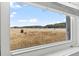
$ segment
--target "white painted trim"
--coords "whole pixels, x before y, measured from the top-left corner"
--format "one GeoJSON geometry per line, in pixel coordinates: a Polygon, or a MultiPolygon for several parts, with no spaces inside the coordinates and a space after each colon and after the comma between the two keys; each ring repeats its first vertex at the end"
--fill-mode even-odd
{"type": "Polygon", "coordinates": [[[78,42],[77,32],[78,34],[77,27],[77,23],[78,25],[76,16],[72,16],[71,19],[72,20],[71,23],[72,26],[70,27],[72,27],[71,32],[72,30],[71,35],[72,37],[71,38],[73,43],[72,46],[74,47],[78,46],[77,40],[78,42]]]}
{"type": "Polygon", "coordinates": [[[77,27],[76,25],[77,29],[77,38],[76,43],[77,41],[77,45],[79,48],[79,16],[76,16],[75,20],[76,18],[77,27]]]}
{"type": "Polygon", "coordinates": [[[1,56],[11,55],[10,54],[10,48],[9,44],[10,46],[9,41],[9,16],[10,18],[9,11],[10,13],[9,8],[9,2],[0,2],[0,36],[1,34],[0,39],[0,43],[1,47],[0,45],[1,52],[1,56]]]}
{"type": "MultiPolygon", "coordinates": [[[[73,47],[75,48],[70,48],[63,50],[58,51],[54,53],[52,53],[52,52],[48,54],[43,55],[46,56],[71,56],[76,53],[79,52],[79,47],[73,47]]],[[[74,56],[76,56],[75,54],[74,56]]]]}
{"type": "Polygon", "coordinates": [[[66,6],[68,6],[72,8],[77,9],[79,10],[79,7],[76,5],[72,3],[66,2],[57,2],[66,6]]]}

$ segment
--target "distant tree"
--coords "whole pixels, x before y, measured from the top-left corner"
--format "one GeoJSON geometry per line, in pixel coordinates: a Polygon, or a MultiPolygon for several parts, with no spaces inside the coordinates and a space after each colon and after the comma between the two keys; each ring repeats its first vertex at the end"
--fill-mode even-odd
{"type": "MultiPolygon", "coordinates": [[[[44,26],[37,26],[39,25],[35,26],[23,26],[21,27],[15,26],[11,28],[55,28],[53,29],[58,28],[66,28],[66,23],[64,22],[60,23],[50,24],[48,24],[44,26]]],[[[21,29],[21,33],[25,32],[23,31],[25,30],[21,29]]]]}
{"type": "Polygon", "coordinates": [[[55,27],[51,24],[49,24],[44,27],[46,28],[53,28],[55,27]]]}
{"type": "Polygon", "coordinates": [[[55,28],[66,28],[66,23],[56,23],[58,24],[54,24],[55,28]]]}
{"type": "Polygon", "coordinates": [[[49,24],[44,27],[47,28],[55,28],[53,29],[58,28],[66,28],[66,23],[57,23],[55,24],[49,24]]]}
{"type": "Polygon", "coordinates": [[[18,26],[14,26],[13,28],[18,28],[18,26]]]}

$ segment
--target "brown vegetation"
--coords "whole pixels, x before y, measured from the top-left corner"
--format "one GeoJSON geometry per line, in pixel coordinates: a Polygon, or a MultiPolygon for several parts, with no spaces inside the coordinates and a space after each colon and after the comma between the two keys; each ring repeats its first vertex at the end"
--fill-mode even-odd
{"type": "Polygon", "coordinates": [[[32,29],[28,28],[27,30],[27,28],[23,29],[24,33],[21,33],[21,29],[16,29],[18,28],[14,29],[16,28],[12,28],[10,29],[10,33],[11,37],[10,35],[11,41],[11,50],[13,50],[17,49],[30,47],[39,45],[46,44],[50,43],[57,42],[65,40],[66,36],[66,32],[65,29],[52,29],[54,28],[50,29],[43,29],[45,28],[41,29],[37,29],[33,28],[32,29]]]}

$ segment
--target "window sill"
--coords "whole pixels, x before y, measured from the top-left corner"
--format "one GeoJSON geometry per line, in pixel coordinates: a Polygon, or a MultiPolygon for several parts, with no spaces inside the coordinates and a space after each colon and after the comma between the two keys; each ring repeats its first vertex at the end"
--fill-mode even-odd
{"type": "Polygon", "coordinates": [[[35,46],[33,47],[20,49],[11,51],[11,55],[16,55],[29,52],[37,50],[40,50],[52,47],[57,47],[62,45],[65,44],[71,43],[72,45],[72,41],[68,40],[70,41],[66,40],[68,41],[65,41],[54,43],[47,44],[43,45],[35,46]]]}
{"type": "Polygon", "coordinates": [[[74,48],[70,48],[63,50],[53,53],[52,52],[48,54],[44,55],[47,56],[72,56],[72,55],[75,56],[75,52],[76,53],[79,52],[79,47],[72,47],[74,48]],[[73,55],[73,54],[74,54],[74,55],[73,55]]]}

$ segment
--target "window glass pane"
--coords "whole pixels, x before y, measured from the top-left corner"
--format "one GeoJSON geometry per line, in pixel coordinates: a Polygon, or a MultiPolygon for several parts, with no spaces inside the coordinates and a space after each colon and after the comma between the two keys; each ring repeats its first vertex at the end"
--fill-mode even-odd
{"type": "Polygon", "coordinates": [[[66,35],[67,37],[66,32],[67,34],[66,27],[66,15],[56,12],[41,8],[36,7],[31,5],[25,4],[15,3],[11,3],[10,8],[10,37],[11,41],[10,39],[11,50],[21,49],[23,48],[27,48],[35,46],[47,44],[52,43],[64,41],[66,40],[66,35]]]}

